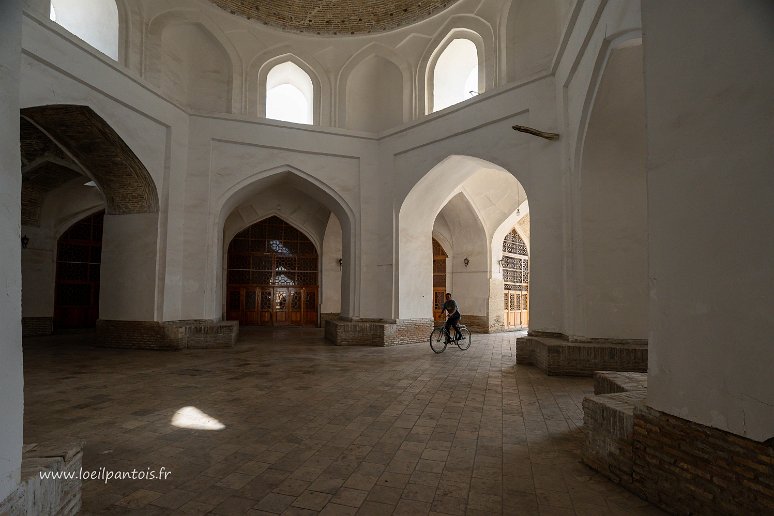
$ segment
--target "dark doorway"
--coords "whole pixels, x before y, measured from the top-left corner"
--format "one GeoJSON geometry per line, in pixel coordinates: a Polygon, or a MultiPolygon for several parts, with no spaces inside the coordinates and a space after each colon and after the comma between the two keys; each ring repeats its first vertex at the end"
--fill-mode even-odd
{"type": "Polygon", "coordinates": [[[313,243],[300,231],[276,216],[272,216],[257,223],[237,234],[229,244],[227,262],[227,320],[238,320],[242,325],[303,326],[318,326],[318,253],[313,243]]]}
{"type": "Polygon", "coordinates": [[[100,211],[75,223],[59,237],[57,245],[55,292],[54,329],[90,328],[95,327],[99,315],[99,297],[102,242],[104,211],[100,211]]]}

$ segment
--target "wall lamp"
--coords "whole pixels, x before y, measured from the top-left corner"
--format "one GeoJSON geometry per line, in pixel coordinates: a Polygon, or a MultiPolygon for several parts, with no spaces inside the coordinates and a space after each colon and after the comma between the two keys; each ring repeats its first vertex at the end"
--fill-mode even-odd
{"type": "Polygon", "coordinates": [[[466,257],[463,262],[465,267],[467,268],[470,262],[470,260],[466,257]]]}
{"type": "Polygon", "coordinates": [[[27,236],[26,234],[21,237],[21,245],[23,249],[26,249],[28,247],[29,241],[30,240],[27,236]]]}
{"type": "Polygon", "coordinates": [[[339,258],[337,261],[340,271],[341,270],[343,269],[343,258],[339,258]]]}

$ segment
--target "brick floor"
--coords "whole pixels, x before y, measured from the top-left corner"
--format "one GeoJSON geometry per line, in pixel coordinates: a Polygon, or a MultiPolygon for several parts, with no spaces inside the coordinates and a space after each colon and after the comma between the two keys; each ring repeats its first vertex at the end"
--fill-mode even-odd
{"type": "Polygon", "coordinates": [[[25,443],[78,438],[85,440],[83,469],[157,471],[162,465],[173,474],[166,480],[89,480],[83,485],[83,512],[129,514],[397,514],[609,514],[632,515],[661,514],[656,509],[581,464],[583,396],[593,393],[592,378],[548,377],[534,367],[515,365],[516,334],[476,335],[468,352],[451,347],[437,356],[426,343],[388,348],[335,347],[324,343],[321,330],[244,330],[235,349],[162,352],[91,348],[92,333],[25,339],[25,443]],[[225,426],[220,431],[173,427],[172,417],[182,407],[193,407],[225,426]]]}

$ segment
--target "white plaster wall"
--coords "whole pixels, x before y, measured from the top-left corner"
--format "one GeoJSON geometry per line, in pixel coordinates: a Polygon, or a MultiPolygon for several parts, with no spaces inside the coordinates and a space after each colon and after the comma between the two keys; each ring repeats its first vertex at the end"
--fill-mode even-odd
{"type": "Polygon", "coordinates": [[[0,282],[3,286],[0,302],[0,396],[0,413],[2,417],[0,428],[0,504],[19,485],[22,446],[23,404],[23,372],[21,326],[21,245],[20,241],[21,185],[21,160],[19,146],[19,104],[22,0],[7,0],[0,3],[0,97],[0,205],[3,215],[0,219],[0,240],[4,243],[0,248],[0,282]]]}
{"type": "Polygon", "coordinates": [[[650,312],[648,403],[658,410],[760,441],[774,437],[774,384],[771,373],[774,356],[771,336],[774,331],[774,268],[774,240],[772,236],[774,187],[774,146],[770,145],[774,129],[774,106],[770,89],[774,81],[774,9],[769,1],[757,0],[734,2],[711,0],[704,2],[643,2],[643,17],[648,158],[648,192],[650,312]]]}
{"type": "Polygon", "coordinates": [[[106,215],[104,219],[102,253],[102,259],[100,271],[100,319],[108,320],[155,321],[156,307],[157,263],[158,214],[115,215],[106,215]]]}
{"type": "Polygon", "coordinates": [[[161,76],[161,90],[172,99],[197,111],[227,113],[231,108],[231,88],[232,72],[230,58],[217,41],[203,26],[197,23],[186,23],[182,24],[170,24],[164,28],[161,37],[161,64],[163,72],[161,76]]]}
{"type": "Polygon", "coordinates": [[[512,0],[507,12],[506,43],[507,82],[517,82],[539,73],[548,71],[551,67],[566,24],[573,9],[576,0],[512,0]]]}
{"type": "Polygon", "coordinates": [[[347,91],[346,118],[345,126],[349,129],[378,132],[400,125],[403,121],[403,105],[404,97],[402,72],[397,66],[388,60],[377,55],[373,55],[358,64],[349,77],[346,87],[347,91]]]}
{"type": "Polygon", "coordinates": [[[635,45],[615,50],[611,53],[597,92],[597,100],[591,113],[583,150],[581,176],[581,218],[582,280],[578,290],[581,316],[571,331],[573,336],[618,339],[647,339],[648,327],[647,200],[645,164],[646,153],[642,56],[642,45],[635,45]]]}
{"type": "MultiPolygon", "coordinates": [[[[555,85],[557,89],[557,114],[561,117],[559,142],[563,163],[562,169],[560,210],[551,214],[559,218],[564,236],[564,244],[561,250],[561,270],[563,289],[561,304],[562,320],[557,331],[570,335],[585,324],[583,267],[582,198],[583,187],[580,166],[583,143],[598,87],[611,51],[621,45],[642,37],[639,1],[623,0],[612,2],[588,0],[574,4],[571,21],[563,41],[563,50],[555,61],[555,85]]],[[[532,245],[537,244],[541,205],[531,201],[531,221],[532,245]]],[[[531,290],[530,326],[537,322],[534,317],[541,302],[541,292],[531,290]]],[[[542,257],[531,262],[531,279],[537,279],[543,256],[540,247],[535,247],[533,255],[542,257]]],[[[532,201],[532,192],[528,192],[532,201]]]]}
{"type": "Polygon", "coordinates": [[[342,268],[337,261],[342,258],[342,235],[341,226],[334,214],[331,214],[325,230],[322,249],[321,264],[322,277],[321,308],[321,313],[339,313],[341,309],[341,294],[342,268]]]}

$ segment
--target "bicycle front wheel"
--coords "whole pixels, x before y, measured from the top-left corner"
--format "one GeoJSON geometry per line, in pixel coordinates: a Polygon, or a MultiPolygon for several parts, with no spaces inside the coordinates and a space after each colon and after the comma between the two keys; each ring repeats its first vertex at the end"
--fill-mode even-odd
{"type": "Polygon", "coordinates": [[[430,338],[430,345],[432,350],[436,353],[440,353],[445,350],[447,345],[445,335],[443,329],[439,327],[434,329],[431,333],[430,338]]]}
{"type": "Polygon", "coordinates": [[[456,341],[457,346],[462,350],[466,350],[470,347],[472,335],[469,329],[463,328],[461,331],[462,337],[456,341]]]}

